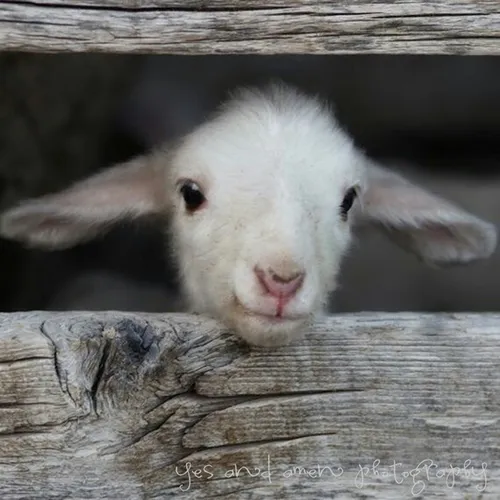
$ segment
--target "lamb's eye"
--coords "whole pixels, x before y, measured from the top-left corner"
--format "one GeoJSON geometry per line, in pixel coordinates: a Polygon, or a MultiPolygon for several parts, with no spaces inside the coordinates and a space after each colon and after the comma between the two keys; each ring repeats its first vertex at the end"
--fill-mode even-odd
{"type": "Polygon", "coordinates": [[[347,215],[353,204],[356,197],[357,197],[357,193],[355,188],[350,188],[346,193],[343,200],[341,204],[341,216],[345,219],[343,220],[347,219],[347,215]]]}
{"type": "Polygon", "coordinates": [[[182,183],[180,188],[180,192],[183,197],[185,204],[186,208],[189,212],[193,212],[200,208],[206,200],[206,199],[199,186],[195,182],[190,180],[187,180],[182,183]]]}

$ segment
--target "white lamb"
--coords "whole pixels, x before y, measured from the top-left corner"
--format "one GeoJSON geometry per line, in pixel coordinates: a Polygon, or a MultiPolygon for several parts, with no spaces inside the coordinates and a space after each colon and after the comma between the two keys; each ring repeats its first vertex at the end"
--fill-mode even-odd
{"type": "Polygon", "coordinates": [[[251,344],[269,346],[289,343],[305,332],[307,323],[323,310],[330,292],[335,289],[340,263],[350,244],[353,223],[368,222],[378,226],[397,243],[416,254],[424,261],[437,264],[466,263],[490,256],[496,245],[496,230],[494,226],[412,184],[368,160],[341,129],[327,106],[295,89],[281,85],[271,85],[263,90],[241,89],[209,120],[180,141],[98,174],[59,193],[28,201],[4,213],[0,221],[0,234],[33,246],[52,248],[65,248],[90,239],[121,220],[156,215],[169,220],[182,283],[191,311],[209,314],[221,320],[251,344]]]}

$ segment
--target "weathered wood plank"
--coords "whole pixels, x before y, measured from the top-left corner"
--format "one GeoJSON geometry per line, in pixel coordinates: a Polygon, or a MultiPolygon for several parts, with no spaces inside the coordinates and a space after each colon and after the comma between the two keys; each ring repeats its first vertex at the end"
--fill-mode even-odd
{"type": "Polygon", "coordinates": [[[56,0],[47,2],[9,1],[0,3],[0,50],[14,50],[42,52],[76,52],[89,51],[131,53],[209,54],[218,53],[413,53],[500,54],[500,8],[497,0],[407,0],[385,1],[352,0],[340,2],[321,0],[272,0],[265,2],[254,0],[185,0],[130,0],[72,1],[56,0]]]}
{"type": "Polygon", "coordinates": [[[182,314],[78,313],[30,313],[0,314],[0,498],[5,499],[90,498],[109,499],[190,498],[347,498],[351,499],[462,498],[498,499],[500,492],[500,314],[470,315],[362,314],[335,316],[319,321],[299,344],[272,350],[248,347],[214,321],[198,316],[182,314]]]}

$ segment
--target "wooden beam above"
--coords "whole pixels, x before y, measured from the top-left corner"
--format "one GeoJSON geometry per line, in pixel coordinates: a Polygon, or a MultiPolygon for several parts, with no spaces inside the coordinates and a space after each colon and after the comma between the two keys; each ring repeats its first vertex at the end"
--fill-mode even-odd
{"type": "Polygon", "coordinates": [[[409,54],[500,54],[500,4],[495,0],[406,0],[384,1],[362,0],[337,1],[323,0],[165,0],[37,1],[9,1],[0,2],[0,50],[16,51],[202,54],[247,53],[273,54],[277,53],[352,54],[364,53],[409,54]]]}

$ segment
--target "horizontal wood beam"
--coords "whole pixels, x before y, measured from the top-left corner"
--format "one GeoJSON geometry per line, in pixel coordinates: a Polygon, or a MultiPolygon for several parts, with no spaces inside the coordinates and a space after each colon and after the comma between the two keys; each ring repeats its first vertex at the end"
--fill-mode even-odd
{"type": "Polygon", "coordinates": [[[499,499],[500,491],[500,314],[363,314],[331,316],[315,323],[301,343],[277,349],[250,348],[214,321],[199,316],[182,314],[78,313],[25,312],[0,316],[0,499],[46,499],[253,498],[260,497],[309,499],[328,498],[464,498],[499,499]]]}
{"type": "Polygon", "coordinates": [[[500,54],[500,4],[495,0],[397,0],[393,1],[347,0],[340,2],[325,0],[121,0],[82,1],[77,0],[25,1],[0,1],[0,50],[46,52],[84,52],[200,54],[243,53],[273,54],[278,53],[316,53],[457,54],[500,54]]]}

